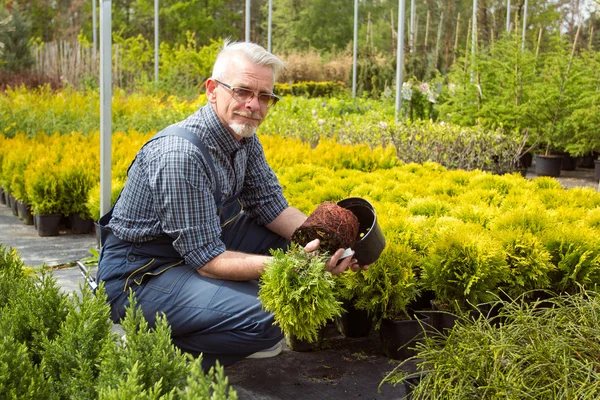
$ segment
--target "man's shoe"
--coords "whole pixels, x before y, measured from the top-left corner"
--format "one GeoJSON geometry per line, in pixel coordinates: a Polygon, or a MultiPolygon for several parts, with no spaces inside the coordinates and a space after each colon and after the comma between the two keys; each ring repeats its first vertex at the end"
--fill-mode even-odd
{"type": "Polygon", "coordinates": [[[269,348],[256,352],[246,357],[246,358],[253,359],[268,358],[276,356],[281,353],[283,346],[284,340],[286,339],[282,339],[282,340],[273,346],[269,348]]]}

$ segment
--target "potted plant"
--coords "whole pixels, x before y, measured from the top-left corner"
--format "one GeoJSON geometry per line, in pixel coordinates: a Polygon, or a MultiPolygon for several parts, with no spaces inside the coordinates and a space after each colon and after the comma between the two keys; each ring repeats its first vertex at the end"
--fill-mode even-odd
{"type": "Polygon", "coordinates": [[[41,158],[32,163],[25,172],[26,190],[31,203],[37,229],[40,236],[55,236],[59,234],[59,229],[63,208],[64,210],[63,199],[64,189],[60,170],[54,159],[50,158],[41,158]]]}
{"type": "Polygon", "coordinates": [[[566,122],[573,111],[574,106],[582,90],[580,67],[573,69],[574,52],[577,41],[577,34],[572,45],[560,38],[556,38],[553,50],[547,53],[546,57],[540,61],[541,69],[538,80],[530,88],[530,96],[532,100],[529,104],[528,114],[530,118],[530,129],[537,137],[537,141],[542,147],[540,154],[536,154],[536,175],[560,177],[563,155],[553,153],[564,150],[573,133],[566,122]]]}
{"type": "Polygon", "coordinates": [[[381,256],[368,270],[352,274],[348,273],[341,275],[341,285],[347,293],[345,297],[349,297],[349,292],[354,292],[352,299],[355,309],[366,311],[371,317],[380,334],[381,344],[383,353],[390,358],[399,359],[409,357],[413,354],[410,346],[416,342],[423,334],[428,323],[428,318],[413,311],[407,306],[416,299],[419,293],[419,288],[416,274],[421,257],[409,246],[399,243],[390,243],[381,256]]]}
{"type": "MultiPolygon", "coordinates": [[[[501,286],[508,278],[509,271],[501,245],[493,238],[480,225],[468,223],[462,223],[442,232],[437,240],[432,246],[422,264],[422,279],[423,289],[434,291],[435,299],[432,304],[437,310],[462,314],[473,310],[475,306],[494,300],[501,286]]],[[[433,313],[434,324],[438,329],[451,328],[454,318],[446,322],[443,313],[433,313]]]]}
{"type": "Polygon", "coordinates": [[[335,296],[334,288],[335,282],[332,274],[326,270],[325,266],[329,257],[328,253],[306,252],[302,246],[293,242],[287,252],[280,249],[272,251],[273,258],[266,266],[259,282],[260,287],[258,295],[262,303],[264,309],[274,314],[275,322],[282,330],[286,336],[288,346],[294,350],[312,350],[313,346],[305,347],[304,341],[310,343],[316,343],[318,347],[322,332],[321,328],[325,326],[328,321],[342,313],[341,303],[335,296]]]}
{"type": "Polygon", "coordinates": [[[86,203],[88,199],[89,193],[95,181],[89,167],[89,163],[80,161],[82,159],[72,159],[63,163],[61,172],[64,185],[64,209],[63,214],[69,216],[71,223],[71,227],[72,233],[79,234],[83,234],[91,232],[93,228],[93,222],[86,203]]]}

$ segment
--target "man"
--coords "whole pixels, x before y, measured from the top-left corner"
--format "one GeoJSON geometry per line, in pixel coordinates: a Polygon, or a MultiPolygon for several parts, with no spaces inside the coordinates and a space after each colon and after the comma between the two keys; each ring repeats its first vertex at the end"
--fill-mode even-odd
{"type": "MultiPolygon", "coordinates": [[[[286,248],[293,232],[307,219],[304,214],[287,204],[276,176],[266,162],[262,147],[255,133],[268,111],[278,100],[273,91],[276,74],[284,66],[280,60],[255,43],[225,43],[214,64],[212,77],[205,83],[208,104],[186,119],[165,130],[165,135],[150,141],[140,150],[128,173],[128,180],[112,212],[100,221],[106,227],[99,264],[98,279],[104,282],[114,322],[123,317],[129,291],[133,291],[146,319],[153,324],[157,313],[164,313],[171,327],[174,345],[196,356],[203,354],[203,367],[207,369],[218,360],[225,366],[248,356],[258,357],[275,355],[281,351],[282,332],[273,323],[273,316],[263,310],[257,297],[259,276],[269,258],[269,248],[286,248]]],[[[357,270],[359,266],[352,257],[341,258],[343,250],[339,249],[328,261],[327,269],[335,274],[350,268],[357,270]]],[[[315,251],[320,243],[316,240],[306,245],[305,251],[315,251]]]]}

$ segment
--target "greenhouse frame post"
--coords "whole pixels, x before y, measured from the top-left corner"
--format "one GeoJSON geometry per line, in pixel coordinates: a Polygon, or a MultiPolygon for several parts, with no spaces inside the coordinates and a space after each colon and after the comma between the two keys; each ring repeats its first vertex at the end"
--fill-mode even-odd
{"type": "Polygon", "coordinates": [[[397,59],[396,82],[396,97],[395,120],[397,122],[399,121],[399,117],[402,101],[401,91],[402,87],[403,77],[404,42],[404,31],[405,9],[405,0],[399,0],[398,22],[397,45],[397,59]]]}
{"type": "Polygon", "coordinates": [[[97,43],[97,17],[96,12],[97,4],[96,0],[92,0],[92,27],[93,33],[92,31],[93,51],[95,57],[96,53],[96,52],[98,48],[97,43]]]}
{"type": "Polygon", "coordinates": [[[111,0],[101,0],[100,19],[100,216],[105,214],[111,209],[112,178],[111,167],[112,159],[111,155],[112,141],[112,37],[111,39],[112,25],[111,8],[112,4],[111,0]]]}
{"type": "Polygon", "coordinates": [[[358,30],[358,0],[354,0],[354,21],[353,44],[353,62],[352,85],[352,97],[354,98],[356,97],[357,75],[357,52],[358,30]]]}
{"type": "Polygon", "coordinates": [[[246,0],[245,15],[245,40],[246,42],[250,42],[250,28],[251,14],[250,16],[251,10],[251,0],[246,0]]]}
{"type": "Polygon", "coordinates": [[[268,52],[272,53],[272,0],[269,0],[268,5],[268,43],[267,48],[268,52]]]}
{"type": "Polygon", "coordinates": [[[522,52],[524,52],[525,48],[526,33],[527,19],[528,0],[525,0],[523,11],[523,19],[522,38],[522,52]]]}
{"type": "Polygon", "coordinates": [[[159,77],[159,0],[155,0],[154,5],[155,11],[154,16],[155,44],[154,49],[155,47],[155,82],[158,83],[159,77]]]}
{"type": "Polygon", "coordinates": [[[507,0],[507,4],[506,23],[506,32],[509,33],[510,33],[510,13],[511,1],[509,0],[507,0]]]}

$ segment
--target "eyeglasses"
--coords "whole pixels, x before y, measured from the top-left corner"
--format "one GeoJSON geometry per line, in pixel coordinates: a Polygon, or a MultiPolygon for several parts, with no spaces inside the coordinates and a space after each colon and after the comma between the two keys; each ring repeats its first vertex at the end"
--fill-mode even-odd
{"type": "Polygon", "coordinates": [[[232,92],[232,97],[238,101],[245,103],[252,100],[256,95],[258,98],[259,104],[263,107],[271,108],[281,99],[274,94],[262,93],[253,91],[245,88],[233,87],[220,81],[215,79],[217,83],[228,89],[232,92]]]}

